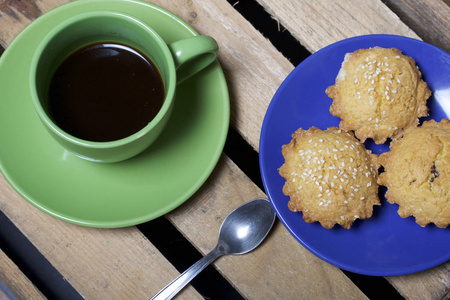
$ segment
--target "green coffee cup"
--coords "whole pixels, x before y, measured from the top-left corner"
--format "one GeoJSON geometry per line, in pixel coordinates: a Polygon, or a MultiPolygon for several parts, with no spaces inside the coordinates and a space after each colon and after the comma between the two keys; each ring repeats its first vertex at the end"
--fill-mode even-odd
{"type": "Polygon", "coordinates": [[[128,159],[140,153],[151,145],[161,133],[168,122],[173,108],[177,84],[200,71],[216,59],[218,45],[210,36],[196,36],[168,44],[151,28],[136,18],[119,12],[101,10],[78,14],[62,22],[49,32],[41,42],[34,53],[29,74],[32,100],[38,115],[45,127],[55,140],[67,150],[80,157],[89,160],[99,162],[116,162],[128,159]],[[56,70],[70,54],[87,45],[102,42],[109,42],[122,44],[136,49],[152,61],[160,73],[164,87],[164,99],[161,108],[154,118],[142,129],[126,137],[117,140],[102,142],[87,140],[75,136],[61,129],[52,117],[49,106],[49,88],[52,77],[56,70]]]}

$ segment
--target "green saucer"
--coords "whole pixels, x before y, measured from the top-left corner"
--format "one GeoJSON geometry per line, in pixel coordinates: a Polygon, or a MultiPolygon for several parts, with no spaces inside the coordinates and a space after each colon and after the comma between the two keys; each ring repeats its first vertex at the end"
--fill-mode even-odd
{"type": "Polygon", "coordinates": [[[121,227],[134,225],[154,219],[176,208],[196,192],[212,172],[222,152],[229,125],[229,97],[225,79],[221,67],[217,61],[193,77],[179,85],[173,114],[161,137],[149,148],[138,156],[120,163],[104,164],[86,161],[67,152],[51,138],[39,120],[30,98],[28,83],[28,72],[33,52],[44,35],[59,22],[80,12],[99,9],[116,10],[135,16],[154,28],[168,43],[198,34],[188,25],[170,12],[145,2],[125,0],[79,0],[61,6],[40,17],[29,26],[13,41],[0,58],[0,169],[7,181],[26,200],[43,211],[62,220],[84,226],[99,227],[121,227]]]}

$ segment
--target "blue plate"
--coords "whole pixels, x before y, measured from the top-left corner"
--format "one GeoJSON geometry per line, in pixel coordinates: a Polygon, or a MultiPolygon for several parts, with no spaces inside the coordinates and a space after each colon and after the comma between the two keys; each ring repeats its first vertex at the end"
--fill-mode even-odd
{"type": "MultiPolygon", "coordinates": [[[[326,88],[334,83],[345,54],[363,48],[378,46],[387,48],[394,47],[415,59],[433,94],[427,103],[430,116],[421,120],[433,119],[439,121],[443,118],[450,118],[450,54],[424,42],[408,38],[389,35],[371,35],[352,38],[335,43],[320,50],[303,61],[284,81],[274,96],[268,108],[262,127],[260,142],[260,165],[264,187],[270,200],[283,224],[299,242],[318,257],[340,268],[353,272],[367,275],[384,276],[402,275],[420,271],[436,266],[450,260],[450,227],[444,229],[438,228],[433,224],[422,227],[416,224],[413,217],[402,219],[397,213],[398,205],[389,204],[381,195],[382,206],[374,207],[373,217],[366,220],[357,220],[350,230],[337,226],[329,230],[325,229],[317,222],[309,224],[303,221],[302,214],[291,212],[287,205],[289,198],[281,193],[285,180],[278,174],[278,169],[284,162],[281,152],[281,146],[290,142],[292,133],[299,128],[307,129],[313,126],[323,129],[333,126],[338,126],[340,119],[331,115],[329,109],[332,101],[325,93],[326,88]]],[[[377,145],[370,139],[365,146],[378,154],[389,150],[389,144],[377,145]]],[[[379,194],[384,195],[386,189],[382,187],[379,194]]]]}

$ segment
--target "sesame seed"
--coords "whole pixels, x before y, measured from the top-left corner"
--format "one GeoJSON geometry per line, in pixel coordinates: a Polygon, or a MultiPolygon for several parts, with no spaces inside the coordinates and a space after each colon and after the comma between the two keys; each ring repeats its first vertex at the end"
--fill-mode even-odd
{"type": "Polygon", "coordinates": [[[366,197],[361,197],[360,200],[364,200],[365,198],[366,197]]]}

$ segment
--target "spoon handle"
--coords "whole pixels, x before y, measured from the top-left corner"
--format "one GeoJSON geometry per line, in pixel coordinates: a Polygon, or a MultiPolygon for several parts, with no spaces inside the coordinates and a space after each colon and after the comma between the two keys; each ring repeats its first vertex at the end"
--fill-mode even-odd
{"type": "Polygon", "coordinates": [[[167,300],[171,299],[184,287],[199,273],[206,267],[224,253],[218,250],[218,246],[209,253],[201,259],[194,264],[159,292],[149,300],[160,300],[164,299],[167,300]]]}

